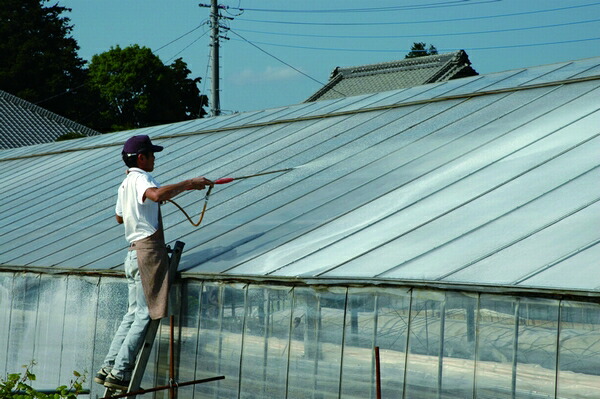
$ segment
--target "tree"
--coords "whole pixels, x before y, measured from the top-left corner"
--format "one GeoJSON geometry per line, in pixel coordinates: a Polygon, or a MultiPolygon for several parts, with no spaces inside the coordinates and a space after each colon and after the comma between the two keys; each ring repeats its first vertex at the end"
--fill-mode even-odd
{"type": "Polygon", "coordinates": [[[0,89],[67,117],[74,115],[77,92],[74,88],[80,86],[85,79],[83,67],[85,63],[77,54],[79,48],[77,42],[70,36],[72,29],[69,18],[60,15],[70,9],[56,5],[43,7],[48,0],[3,0],[0,10],[0,54],[0,89]]]}
{"type": "Polygon", "coordinates": [[[405,59],[438,54],[438,52],[435,46],[431,45],[426,49],[426,43],[422,42],[414,42],[410,52],[405,56],[405,59]]]}
{"type": "Polygon", "coordinates": [[[201,78],[189,78],[190,71],[180,57],[168,66],[163,64],[159,57],[155,56],[149,48],[134,45],[122,49],[117,46],[104,53],[93,56],[89,68],[89,87],[98,94],[104,104],[100,111],[102,126],[95,126],[100,131],[129,129],[198,118],[207,114],[202,107],[208,104],[206,96],[200,94],[197,85],[201,78]]]}

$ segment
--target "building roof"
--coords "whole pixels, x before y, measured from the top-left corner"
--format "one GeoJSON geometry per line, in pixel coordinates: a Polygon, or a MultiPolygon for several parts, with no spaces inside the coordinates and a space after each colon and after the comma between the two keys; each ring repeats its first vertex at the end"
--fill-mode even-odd
{"type": "MultiPolygon", "coordinates": [[[[162,206],[167,238],[186,242],[180,269],[185,276],[198,276],[385,281],[521,289],[600,293],[600,189],[600,57],[478,76],[387,92],[196,120],[20,149],[0,151],[0,180],[4,199],[0,205],[0,269],[89,270],[121,269],[126,245],[122,227],[114,221],[115,192],[126,171],[119,156],[123,142],[133,134],[147,134],[166,149],[157,156],[154,176],[164,184],[200,175],[212,178],[247,175],[284,169],[288,171],[240,180],[214,188],[202,226],[195,229],[171,203],[162,206]]],[[[176,199],[189,212],[198,216],[203,204],[202,192],[188,192],[176,199]]]]}
{"type": "Polygon", "coordinates": [[[431,83],[447,81],[453,79],[477,75],[476,71],[471,67],[471,63],[465,51],[461,50],[455,52],[405,59],[397,61],[343,68],[338,67],[333,70],[328,83],[306,100],[307,102],[353,96],[364,94],[388,91],[431,83]]]}
{"type": "Polygon", "coordinates": [[[0,149],[13,148],[43,143],[53,142],[59,137],[67,133],[75,132],[88,136],[98,135],[101,133],[77,123],[15,96],[4,91],[0,90],[0,149]]]}

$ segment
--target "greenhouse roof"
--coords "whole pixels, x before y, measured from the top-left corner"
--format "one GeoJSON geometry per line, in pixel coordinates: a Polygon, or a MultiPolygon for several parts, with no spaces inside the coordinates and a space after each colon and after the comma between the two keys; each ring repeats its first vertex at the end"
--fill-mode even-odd
{"type": "MultiPolygon", "coordinates": [[[[600,188],[600,57],[466,78],[394,91],[196,120],[69,141],[0,151],[0,181],[4,191],[0,224],[0,269],[95,270],[121,269],[126,243],[114,216],[116,190],[126,171],[119,157],[123,142],[133,134],[147,134],[166,150],[157,155],[155,177],[164,184],[200,175],[215,178],[289,169],[214,187],[202,226],[195,229],[171,203],[162,206],[167,238],[187,243],[179,269],[186,275],[252,276],[263,278],[375,279],[427,283],[490,285],[600,292],[600,188]]],[[[202,192],[189,192],[176,199],[186,209],[197,216],[204,202],[202,192]]]]}

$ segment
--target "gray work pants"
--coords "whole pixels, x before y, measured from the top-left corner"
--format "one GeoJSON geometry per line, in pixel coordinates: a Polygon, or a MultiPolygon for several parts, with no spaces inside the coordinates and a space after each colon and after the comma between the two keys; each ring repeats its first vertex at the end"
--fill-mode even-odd
{"type": "Polygon", "coordinates": [[[143,343],[146,329],[150,321],[149,313],[138,267],[137,255],[135,250],[130,250],[127,255],[124,264],[128,287],[128,309],[122,320],[120,325],[113,339],[103,365],[106,369],[111,369],[114,376],[124,380],[129,380],[134,367],[137,355],[143,343]]]}

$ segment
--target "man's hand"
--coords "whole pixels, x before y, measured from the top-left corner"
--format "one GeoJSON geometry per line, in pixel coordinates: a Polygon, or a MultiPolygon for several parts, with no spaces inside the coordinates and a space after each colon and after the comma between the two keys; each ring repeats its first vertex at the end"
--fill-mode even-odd
{"type": "Polygon", "coordinates": [[[187,190],[201,190],[208,186],[214,186],[213,182],[203,177],[198,177],[190,179],[181,182],[160,187],[160,188],[153,187],[146,190],[143,197],[143,202],[147,198],[155,202],[163,202],[172,198],[187,190]]]}
{"type": "Polygon", "coordinates": [[[211,187],[215,184],[210,180],[209,180],[204,177],[198,177],[190,179],[192,189],[197,190],[202,190],[207,186],[211,186],[211,187]]]}

